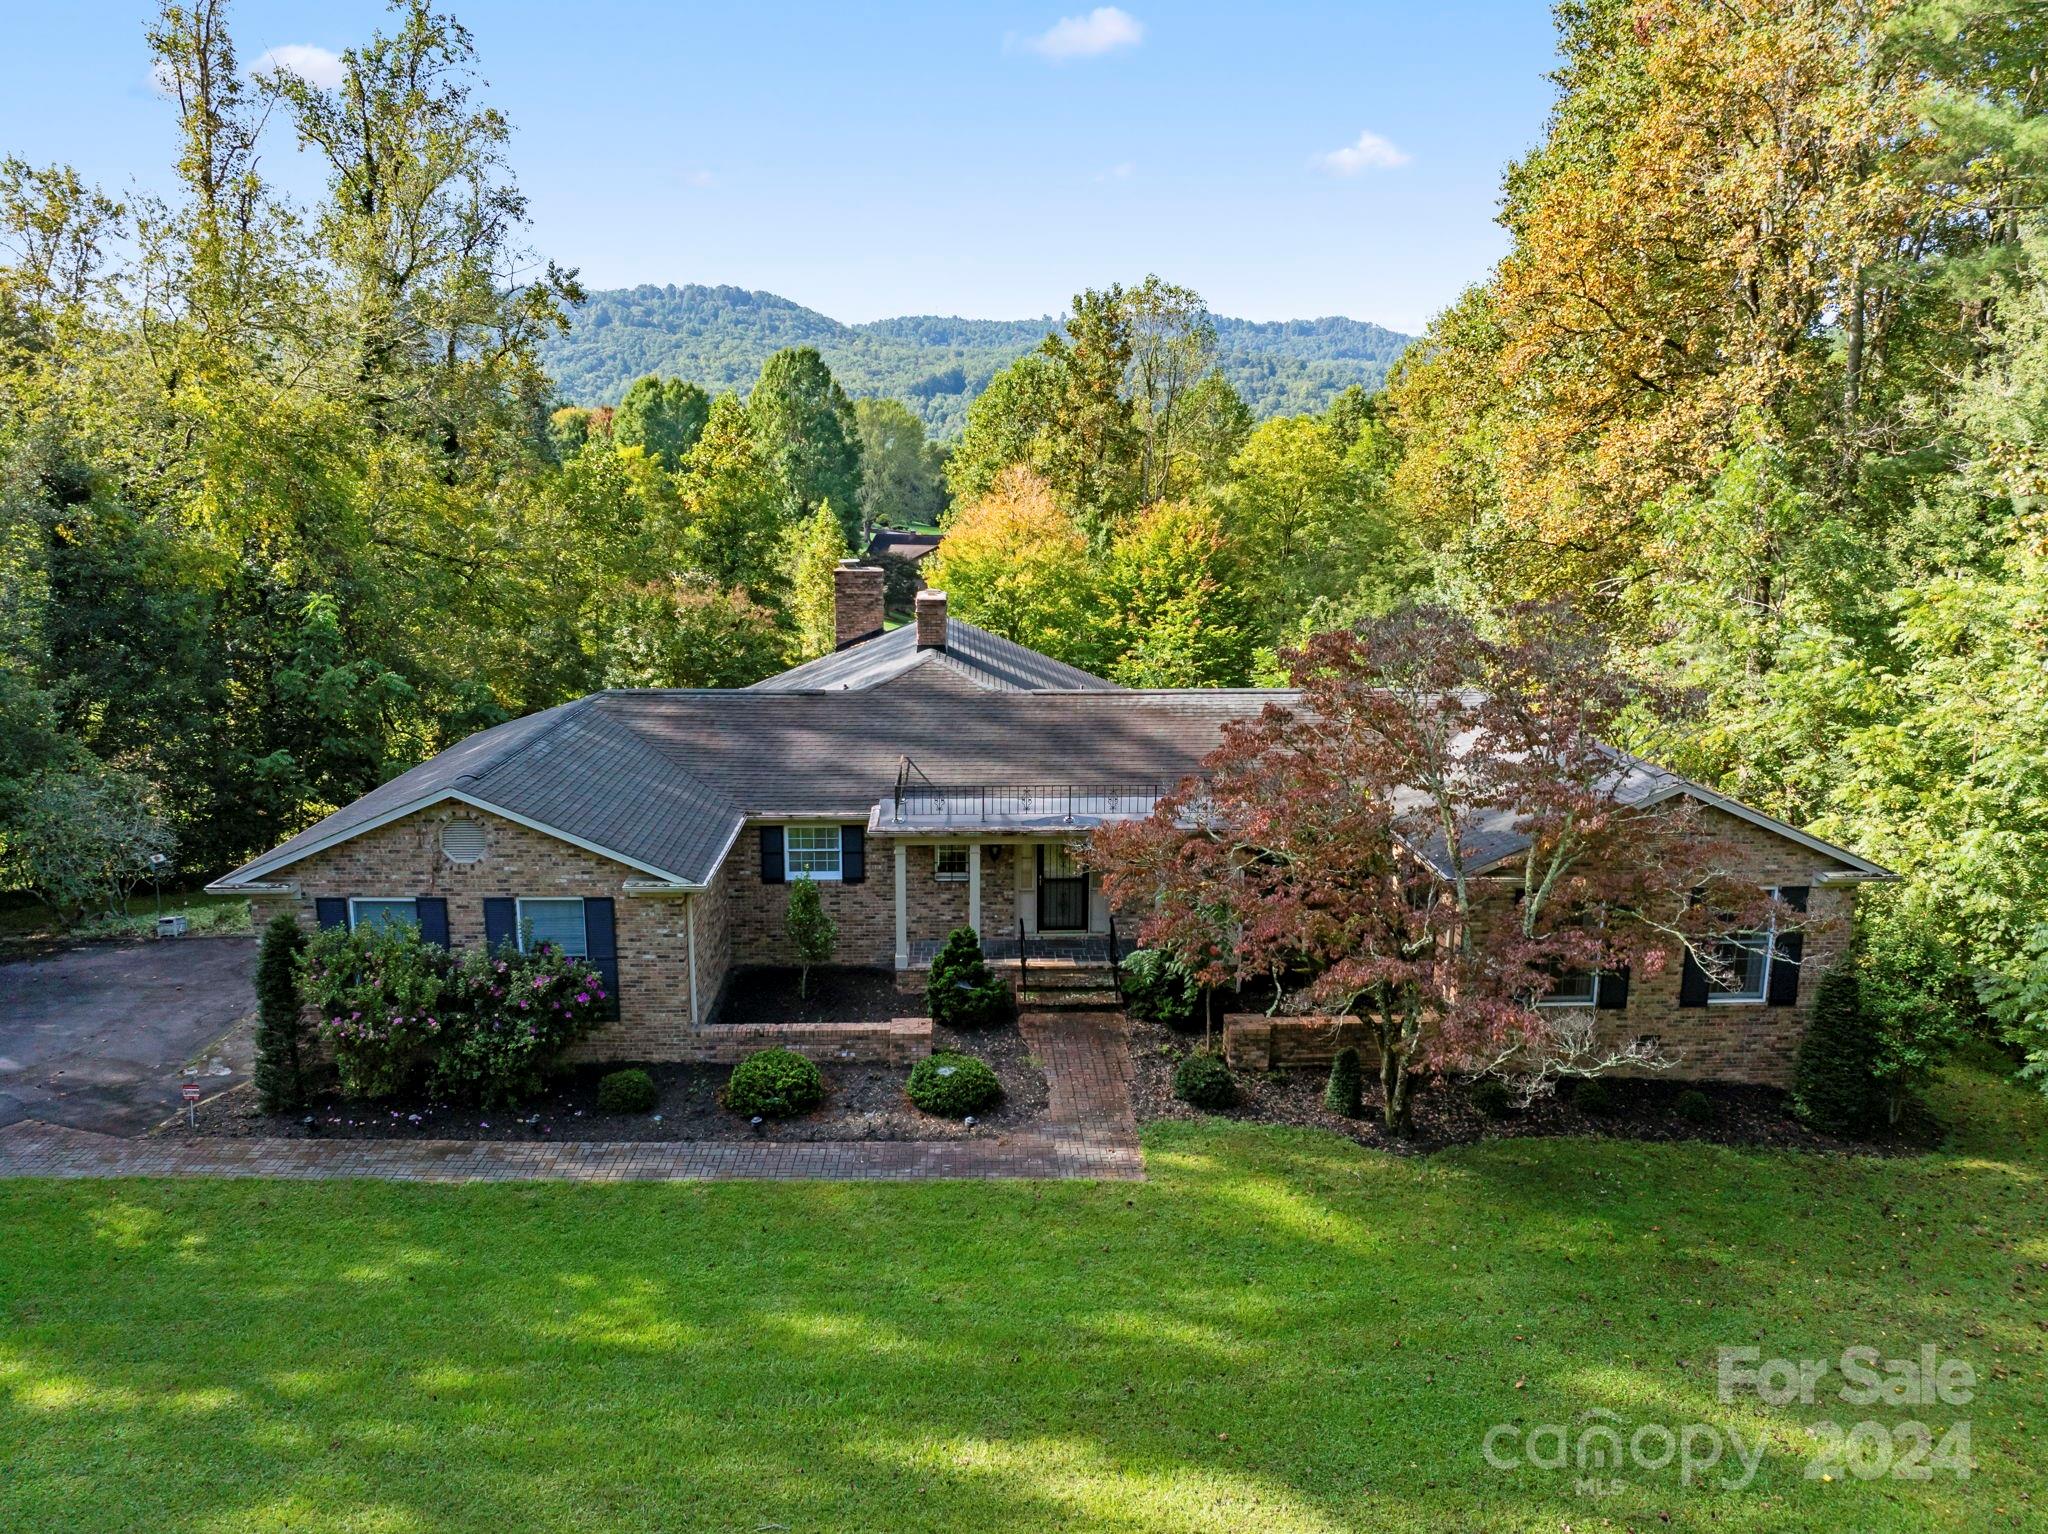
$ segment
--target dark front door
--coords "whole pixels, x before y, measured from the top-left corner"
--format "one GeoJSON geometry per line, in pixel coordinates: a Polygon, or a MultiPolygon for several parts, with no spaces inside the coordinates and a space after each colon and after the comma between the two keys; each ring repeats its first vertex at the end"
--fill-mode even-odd
{"type": "Polygon", "coordinates": [[[1048,846],[1042,844],[1037,848],[1038,866],[1038,930],[1042,932],[1081,931],[1087,929],[1089,896],[1087,875],[1068,848],[1062,845],[1048,846]]]}

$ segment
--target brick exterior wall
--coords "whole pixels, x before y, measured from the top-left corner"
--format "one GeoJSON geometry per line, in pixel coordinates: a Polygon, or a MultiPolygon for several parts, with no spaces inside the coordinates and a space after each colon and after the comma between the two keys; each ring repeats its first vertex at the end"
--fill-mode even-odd
{"type": "Polygon", "coordinates": [[[621,1016],[580,1043],[572,1058],[661,1061],[678,1058],[691,1028],[688,924],[690,907],[696,903],[698,996],[707,1016],[726,972],[726,904],[722,890],[703,895],[640,897],[624,894],[624,881],[647,877],[633,869],[484,811],[461,805],[435,806],[331,847],[281,871],[277,880],[297,886],[296,895],[259,896],[253,901],[258,922],[289,909],[309,932],[317,928],[316,898],[440,896],[447,901],[450,943],[458,951],[484,942],[483,901],[488,897],[609,896],[614,902],[621,1016]],[[440,830],[450,818],[467,818],[484,826],[486,855],[476,863],[455,864],[440,851],[440,830]]]}
{"type": "MultiPolygon", "coordinates": [[[[447,899],[451,942],[458,950],[483,942],[483,900],[490,896],[609,896],[615,903],[622,1017],[578,1046],[577,1058],[659,1061],[704,1058],[691,1015],[688,922],[695,907],[698,999],[708,1021],[732,966],[791,962],[783,925],[789,885],[761,882],[759,825],[746,826],[707,892],[687,896],[629,896],[622,887],[637,871],[497,816],[465,806],[443,804],[354,838],[283,870],[296,895],[256,897],[258,921],[287,908],[311,931],[316,897],[439,896],[447,899]],[[440,829],[458,815],[484,826],[487,854],[476,864],[455,864],[440,851],[440,829]]],[[[1599,1014],[1605,1037],[1620,1040],[1650,1033],[1681,1062],[1672,1076],[1787,1086],[1819,975],[1840,959],[1848,942],[1855,885],[1821,885],[1833,861],[1721,811],[1709,811],[1716,834],[1741,853],[1741,871],[1761,885],[1806,885],[1811,892],[1798,999],[1793,1007],[1727,1004],[1694,1009],[1678,1007],[1679,965],[1674,958],[1659,975],[1633,975],[1627,1009],[1599,1014]]],[[[869,839],[864,882],[821,882],[821,900],[839,931],[831,962],[848,966],[894,968],[895,846],[888,838],[869,839]]],[[[907,913],[910,939],[932,941],[968,921],[968,884],[935,879],[935,846],[907,846],[907,913]]],[[[984,937],[1014,936],[1020,903],[1031,899],[1030,845],[984,843],[981,889],[984,937]]],[[[1240,1037],[1239,1052],[1276,1064],[1324,1065],[1337,1046],[1328,1029],[1282,1018],[1288,1036],[1240,1037]]],[[[895,1044],[870,1043],[891,1059],[895,1044]]]]}
{"type": "MultiPolygon", "coordinates": [[[[822,907],[838,931],[831,961],[835,965],[888,968],[894,964],[893,853],[886,842],[871,838],[866,849],[866,879],[858,884],[822,880],[818,885],[822,907]]],[[[785,928],[789,885],[764,883],[761,876],[759,823],[749,822],[741,833],[720,875],[730,902],[732,960],[736,965],[781,965],[793,962],[785,928]]]]}
{"type": "MultiPolygon", "coordinates": [[[[876,837],[866,842],[866,880],[855,884],[833,881],[819,882],[821,904],[838,929],[831,963],[844,966],[894,968],[895,959],[895,848],[893,840],[876,837]]],[[[784,926],[789,886],[761,881],[759,826],[752,822],[744,829],[717,882],[730,900],[733,963],[749,965],[779,965],[793,962],[784,926]]],[[[936,846],[919,844],[907,846],[907,925],[911,940],[939,939],[968,921],[969,887],[967,881],[943,882],[936,879],[936,846]]],[[[983,845],[982,894],[983,937],[1015,936],[1017,916],[1017,859],[1030,857],[1028,847],[983,845]]]]}
{"type": "MultiPolygon", "coordinates": [[[[1722,811],[1707,810],[1710,832],[1739,855],[1738,870],[1761,886],[1808,886],[1808,906],[1796,1004],[1790,1006],[1732,1003],[1686,1008],[1677,1004],[1682,964],[1674,953],[1658,975],[1632,975],[1626,1009],[1596,1012],[1601,1041],[1614,1044],[1651,1034],[1677,1063],[1669,1072],[1642,1072],[1677,1079],[1788,1087],[1819,977],[1841,959],[1849,941],[1856,885],[1819,885],[1820,876],[1841,867],[1832,860],[1722,811]]],[[[1226,1058],[1249,1069],[1325,1066],[1346,1043],[1358,1047],[1369,1069],[1377,1066],[1377,1046],[1357,1020],[1231,1015],[1225,1025],[1226,1058]]]]}

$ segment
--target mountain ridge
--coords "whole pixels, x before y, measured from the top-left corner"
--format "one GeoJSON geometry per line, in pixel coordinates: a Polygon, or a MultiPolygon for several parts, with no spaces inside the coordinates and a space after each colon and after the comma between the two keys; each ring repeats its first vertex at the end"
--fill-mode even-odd
{"type": "MultiPolygon", "coordinates": [[[[921,414],[934,434],[951,435],[964,424],[967,407],[996,371],[1035,347],[1062,318],[990,320],[938,315],[906,315],[850,325],[774,293],[725,285],[646,285],[594,291],[573,314],[570,332],[544,342],[540,354],[565,403],[614,404],[633,380],[650,373],[687,378],[714,391],[749,388],[763,359],[786,346],[814,345],[850,394],[898,396],[921,414]]],[[[1376,389],[1411,337],[1373,323],[1340,316],[1274,321],[1250,321],[1217,316],[1218,364],[1260,417],[1319,409],[1351,383],[1376,389]]]]}

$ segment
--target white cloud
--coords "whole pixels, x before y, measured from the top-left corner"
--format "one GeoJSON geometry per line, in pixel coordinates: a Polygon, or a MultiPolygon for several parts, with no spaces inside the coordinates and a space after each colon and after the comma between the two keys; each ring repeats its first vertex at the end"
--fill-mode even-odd
{"type": "Polygon", "coordinates": [[[1411,156],[1387,139],[1370,131],[1363,131],[1354,143],[1343,148],[1316,156],[1315,163],[1333,175],[1352,176],[1368,169],[1391,169],[1410,164],[1411,156]]]}
{"type": "Polygon", "coordinates": [[[715,183],[715,176],[709,169],[699,168],[682,173],[681,179],[686,186],[700,189],[712,187],[715,183]]]}
{"type": "Polygon", "coordinates": [[[1096,8],[1084,16],[1063,17],[1045,32],[1022,40],[1023,48],[1054,61],[1102,55],[1121,47],[1138,45],[1144,35],[1144,25],[1115,5],[1096,8]]]}
{"type": "Polygon", "coordinates": [[[1094,180],[1099,183],[1130,179],[1135,174],[1136,166],[1134,162],[1127,160],[1116,164],[1096,174],[1094,180]]]}
{"type": "Polygon", "coordinates": [[[339,55],[320,46],[303,44],[287,44],[267,50],[252,65],[252,73],[281,69],[316,87],[330,90],[340,85],[344,77],[344,65],[339,55]]]}

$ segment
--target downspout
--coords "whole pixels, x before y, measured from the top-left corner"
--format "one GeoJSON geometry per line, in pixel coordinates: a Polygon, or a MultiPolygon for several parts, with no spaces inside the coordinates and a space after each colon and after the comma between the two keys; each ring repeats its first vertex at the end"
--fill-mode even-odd
{"type": "Polygon", "coordinates": [[[696,894],[686,896],[686,923],[691,1023],[693,1028],[702,1027],[702,1016],[699,1003],[697,953],[695,921],[696,894]]]}

